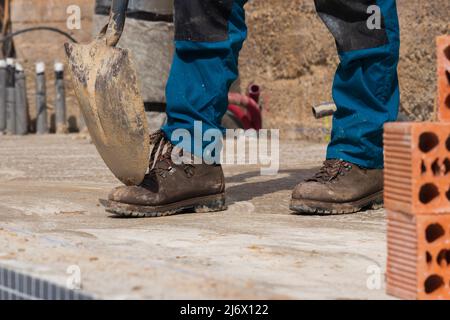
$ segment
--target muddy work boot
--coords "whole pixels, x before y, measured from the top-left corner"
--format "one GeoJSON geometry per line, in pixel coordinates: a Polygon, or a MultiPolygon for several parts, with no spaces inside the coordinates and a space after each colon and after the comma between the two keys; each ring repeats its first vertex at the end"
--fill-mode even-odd
{"type": "Polygon", "coordinates": [[[225,199],[225,183],[221,165],[193,164],[175,164],[172,160],[173,145],[164,137],[163,132],[159,131],[151,137],[154,145],[150,161],[151,167],[143,182],[138,186],[124,186],[116,188],[109,193],[108,200],[101,200],[107,212],[126,217],[157,217],[192,212],[212,212],[226,210],[225,199]]]}
{"type": "Polygon", "coordinates": [[[383,170],[379,169],[366,169],[345,161],[344,160],[325,160],[323,166],[314,177],[299,184],[293,191],[290,209],[301,214],[320,214],[327,215],[353,213],[366,209],[372,208],[376,209],[381,207],[383,203],[383,170]]]}

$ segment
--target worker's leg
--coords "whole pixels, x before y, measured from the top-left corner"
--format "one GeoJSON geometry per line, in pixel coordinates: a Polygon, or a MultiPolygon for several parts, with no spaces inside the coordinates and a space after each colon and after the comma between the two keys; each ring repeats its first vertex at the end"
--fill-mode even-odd
{"type": "MultiPolygon", "coordinates": [[[[172,133],[177,129],[187,129],[193,137],[194,121],[201,121],[204,131],[213,128],[222,130],[221,120],[227,109],[229,88],[238,76],[238,55],[247,34],[245,19],[244,5],[248,0],[175,0],[175,20],[176,30],[175,53],[166,91],[168,123],[162,128],[168,138],[172,140],[172,133]]],[[[178,142],[171,140],[174,144],[178,142]]]]}
{"type": "Polygon", "coordinates": [[[173,161],[172,151],[172,145],[182,143],[183,150],[203,157],[203,141],[178,141],[171,135],[178,129],[186,129],[194,139],[194,122],[201,122],[203,131],[210,129],[222,129],[220,125],[222,116],[226,111],[228,103],[228,91],[231,84],[238,76],[238,55],[246,36],[245,15],[243,7],[247,0],[175,0],[176,48],[171,71],[167,86],[167,104],[168,124],[162,128],[164,133],[159,132],[152,135],[154,147],[151,153],[151,169],[140,186],[117,188],[110,193],[107,210],[119,215],[132,216],[147,216],[152,217],[189,211],[200,212],[225,210],[224,177],[221,165],[204,163],[186,164],[173,161]]]}
{"type": "Polygon", "coordinates": [[[328,146],[327,159],[342,159],[367,168],[383,168],[382,130],[385,122],[397,120],[399,105],[399,90],[397,74],[397,68],[399,56],[399,27],[395,0],[315,0],[317,11],[336,39],[341,62],[336,73],[333,89],[333,97],[338,109],[334,116],[331,142],[328,146]],[[380,24],[377,29],[377,17],[380,24]],[[381,9],[378,16],[377,8],[381,9]]]}
{"type": "Polygon", "coordinates": [[[383,202],[383,157],[382,134],[384,122],[396,120],[399,107],[399,92],[397,74],[397,67],[399,56],[399,28],[395,0],[315,0],[317,11],[336,39],[341,62],[336,73],[333,89],[333,95],[337,108],[333,121],[332,138],[328,147],[327,160],[315,176],[299,184],[292,194],[291,209],[300,213],[327,214],[351,213],[366,208],[376,207],[383,202]]]}

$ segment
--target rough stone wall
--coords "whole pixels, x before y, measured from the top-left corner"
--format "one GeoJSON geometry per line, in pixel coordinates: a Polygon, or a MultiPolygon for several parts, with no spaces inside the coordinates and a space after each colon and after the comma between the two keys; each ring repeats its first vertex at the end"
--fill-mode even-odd
{"type": "MultiPolygon", "coordinates": [[[[312,105],[323,102],[331,101],[331,85],[338,60],[333,38],[316,14],[313,0],[250,0],[247,6],[247,20],[249,28],[249,37],[241,55],[241,77],[242,87],[253,81],[264,87],[264,98],[267,107],[264,112],[265,127],[281,128],[284,137],[305,137],[313,139],[323,139],[325,135],[323,128],[331,125],[325,120],[316,120],[312,117],[311,110],[312,105]]],[[[432,119],[436,92],[435,36],[450,32],[450,2],[446,0],[397,0],[400,19],[402,47],[401,48],[400,77],[402,96],[402,109],[407,115],[419,120],[432,119]]]]}
{"type": "MultiPolygon", "coordinates": [[[[311,108],[315,104],[331,101],[331,85],[338,60],[333,39],[316,14],[313,0],[250,0],[247,6],[247,20],[249,28],[249,37],[242,52],[240,61],[241,85],[244,89],[249,83],[254,82],[262,85],[264,90],[264,126],[271,128],[281,128],[283,137],[304,137],[316,140],[324,139],[330,126],[330,120],[316,120],[312,117],[311,108]]],[[[397,0],[400,18],[402,39],[400,73],[403,111],[415,119],[422,120],[433,118],[434,103],[436,93],[435,36],[450,33],[450,0],[397,0]]],[[[41,33],[30,33],[16,38],[16,45],[20,61],[25,65],[28,78],[30,113],[34,118],[34,62],[41,60],[46,61],[48,66],[48,94],[50,115],[52,111],[54,94],[52,65],[55,60],[63,60],[62,43],[66,40],[60,36],[50,37],[58,44],[59,52],[48,44],[48,36],[41,33]]],[[[33,16],[33,9],[29,13],[30,17],[19,13],[23,11],[16,8],[13,17],[13,28],[17,30],[27,26],[57,23],[62,29],[66,15],[64,3],[69,2],[34,0],[33,7],[41,3],[46,4],[42,12],[47,12],[51,17],[39,14],[39,19],[33,16]]],[[[94,0],[75,0],[87,6],[82,12],[86,15],[82,29],[75,36],[83,42],[92,38],[91,22],[94,0]]],[[[71,121],[70,128],[77,128],[78,107],[72,93],[70,80],[67,84],[68,104],[68,115],[71,121]]],[[[28,3],[27,0],[17,0],[13,2],[15,7],[28,3]]]]}

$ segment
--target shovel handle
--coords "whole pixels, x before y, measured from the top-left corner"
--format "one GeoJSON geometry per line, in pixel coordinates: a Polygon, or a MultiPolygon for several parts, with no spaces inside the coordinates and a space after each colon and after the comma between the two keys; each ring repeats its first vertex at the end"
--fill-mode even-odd
{"type": "Polygon", "coordinates": [[[129,0],[113,0],[112,6],[111,8],[110,19],[107,27],[106,40],[107,45],[112,47],[116,46],[119,41],[124,29],[127,9],[128,8],[129,0]]]}

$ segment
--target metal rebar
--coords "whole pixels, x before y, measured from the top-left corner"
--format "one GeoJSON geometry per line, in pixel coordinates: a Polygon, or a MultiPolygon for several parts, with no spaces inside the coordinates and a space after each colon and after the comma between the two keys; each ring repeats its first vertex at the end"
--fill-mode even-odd
{"type": "Polygon", "coordinates": [[[11,58],[7,58],[6,79],[6,133],[12,135],[16,134],[16,112],[15,99],[16,95],[15,90],[15,61],[11,58]]]}
{"type": "Polygon", "coordinates": [[[1,61],[0,59],[0,134],[6,130],[6,65],[6,60],[2,59],[1,61]]]}
{"type": "Polygon", "coordinates": [[[66,108],[65,84],[64,81],[64,67],[63,63],[56,62],[54,67],[55,69],[55,76],[56,96],[55,103],[56,133],[62,134],[67,133],[66,108]]]}
{"type": "Polygon", "coordinates": [[[47,116],[47,105],[46,88],[45,69],[45,65],[42,61],[36,64],[36,109],[37,113],[36,120],[36,134],[45,134],[49,132],[47,116]]]}
{"type": "Polygon", "coordinates": [[[26,82],[25,73],[23,68],[18,62],[16,65],[15,79],[16,97],[16,134],[21,135],[26,135],[28,132],[28,120],[29,120],[27,99],[26,86],[26,82]]]}

